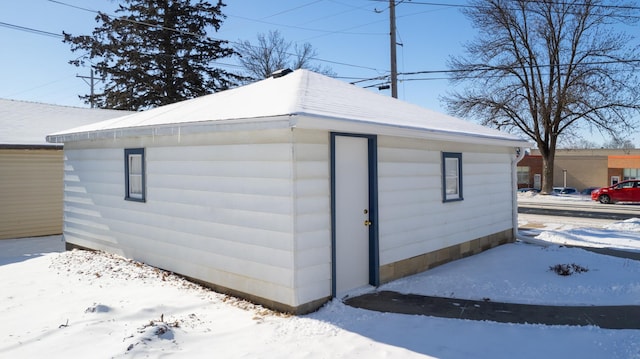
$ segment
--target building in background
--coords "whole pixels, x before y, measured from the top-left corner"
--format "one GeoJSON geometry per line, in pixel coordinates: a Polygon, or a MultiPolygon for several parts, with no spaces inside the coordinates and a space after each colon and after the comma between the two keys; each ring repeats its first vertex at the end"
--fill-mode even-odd
{"type": "MultiPolygon", "coordinates": [[[[554,187],[574,187],[580,190],[593,187],[603,187],[612,185],[627,179],[640,179],[640,149],[562,149],[556,151],[553,183],[554,187]]],[[[533,188],[540,189],[542,172],[542,157],[537,149],[532,149],[518,164],[518,188],[533,188]]]]}
{"type": "Polygon", "coordinates": [[[128,114],[131,112],[121,111],[81,108],[12,100],[0,98],[0,239],[18,238],[59,234],[62,233],[63,193],[63,150],[61,144],[51,144],[46,142],[45,138],[48,133],[75,126],[84,125],[128,114]]]}

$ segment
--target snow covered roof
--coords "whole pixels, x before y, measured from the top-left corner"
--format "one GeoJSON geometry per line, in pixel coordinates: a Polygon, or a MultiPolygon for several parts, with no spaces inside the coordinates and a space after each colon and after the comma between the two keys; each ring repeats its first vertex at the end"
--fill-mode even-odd
{"type": "Polygon", "coordinates": [[[46,138],[50,142],[63,142],[99,138],[144,135],[174,134],[241,126],[248,129],[281,126],[304,128],[320,128],[335,131],[361,131],[366,133],[389,134],[414,137],[422,137],[472,142],[497,144],[528,147],[528,143],[519,137],[433,111],[386,96],[381,95],[329,77],[306,70],[297,70],[282,77],[270,78],[244,86],[172,104],[114,119],[51,134],[46,138]]]}
{"type": "Polygon", "coordinates": [[[48,145],[45,139],[47,134],[65,129],[89,124],[132,113],[128,111],[106,110],[73,107],[5,99],[0,99],[0,145],[48,145]]]}

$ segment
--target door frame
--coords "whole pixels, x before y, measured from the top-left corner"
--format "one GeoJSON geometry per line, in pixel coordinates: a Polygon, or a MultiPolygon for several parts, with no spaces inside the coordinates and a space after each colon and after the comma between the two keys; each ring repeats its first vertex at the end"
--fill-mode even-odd
{"type": "Polygon", "coordinates": [[[341,136],[366,138],[368,146],[368,181],[369,193],[368,197],[369,203],[369,219],[372,223],[369,227],[369,284],[375,286],[379,286],[379,238],[378,215],[378,187],[377,164],[377,135],[372,135],[335,132],[330,132],[330,151],[331,205],[331,231],[332,285],[332,297],[336,297],[336,277],[337,273],[336,264],[336,188],[336,169],[335,165],[336,153],[336,137],[341,136]]]}

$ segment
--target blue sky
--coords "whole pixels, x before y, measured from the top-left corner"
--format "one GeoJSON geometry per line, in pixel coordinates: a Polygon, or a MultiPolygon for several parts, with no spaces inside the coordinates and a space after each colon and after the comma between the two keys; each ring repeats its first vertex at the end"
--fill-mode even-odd
{"type": "MultiPolygon", "coordinates": [[[[218,32],[210,33],[211,37],[235,42],[245,40],[255,43],[257,34],[278,29],[286,40],[301,44],[307,42],[313,46],[322,65],[329,67],[346,82],[388,74],[390,66],[389,15],[387,0],[227,0],[223,11],[227,16],[218,32]]],[[[68,61],[78,56],[56,35],[63,31],[76,35],[89,34],[97,24],[94,19],[96,14],[83,8],[113,14],[118,2],[110,0],[23,0],[0,2],[0,66],[2,73],[0,84],[0,98],[4,98],[83,107],[89,107],[78,99],[78,95],[89,94],[89,84],[77,76],[89,76],[90,69],[69,65],[68,61]],[[54,36],[17,29],[12,26],[43,31],[54,36]]],[[[462,54],[464,43],[473,40],[476,33],[460,10],[467,0],[452,0],[433,2],[404,0],[398,2],[396,9],[397,43],[397,66],[400,73],[446,70],[449,56],[462,54]]],[[[447,112],[439,99],[452,89],[444,73],[425,75],[399,75],[398,98],[436,111],[447,112]]],[[[238,71],[236,59],[221,59],[221,67],[238,71]]],[[[390,90],[379,91],[375,86],[370,90],[389,96],[390,90]]],[[[379,82],[361,82],[357,86],[374,85],[379,82]]],[[[604,139],[595,137],[594,142],[602,143],[604,139]]],[[[638,139],[633,142],[640,148],[638,139]]]]}
{"type": "MultiPolygon", "coordinates": [[[[309,42],[315,49],[321,65],[330,67],[337,75],[347,81],[360,78],[370,78],[387,74],[390,67],[389,14],[387,1],[357,0],[281,0],[275,1],[253,0],[229,0],[223,11],[227,16],[219,32],[209,36],[234,42],[245,40],[255,43],[257,34],[279,29],[286,41],[301,43],[309,42]]],[[[2,80],[0,84],[0,98],[5,98],[86,107],[77,96],[89,93],[90,86],[76,75],[88,76],[90,70],[69,65],[68,61],[78,56],[60,38],[17,29],[0,25],[2,80]]],[[[403,44],[397,47],[398,72],[411,72],[429,70],[445,70],[447,57],[461,52],[463,42],[471,40],[474,33],[458,7],[426,5],[403,2],[396,7],[397,42],[403,44]]],[[[107,0],[23,0],[19,1],[3,1],[0,5],[0,22],[60,35],[63,31],[76,35],[89,34],[97,24],[94,20],[95,14],[72,6],[112,13],[117,3],[107,0]]],[[[398,98],[436,110],[442,110],[438,97],[446,92],[448,84],[443,75],[425,76],[400,76],[401,81],[398,86],[398,98]],[[420,80],[428,77],[441,79],[433,80],[420,80]]],[[[228,70],[238,70],[235,59],[222,59],[228,70]]],[[[453,0],[450,4],[465,4],[463,0],[453,0]]],[[[379,82],[365,82],[360,85],[373,85],[379,82]]],[[[390,96],[390,90],[379,91],[390,96]]]]}

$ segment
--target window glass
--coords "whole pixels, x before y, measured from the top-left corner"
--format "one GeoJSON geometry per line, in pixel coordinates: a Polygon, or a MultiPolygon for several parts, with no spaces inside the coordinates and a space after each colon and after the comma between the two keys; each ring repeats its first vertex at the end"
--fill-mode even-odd
{"type": "Polygon", "coordinates": [[[517,166],[517,178],[518,184],[529,184],[529,180],[530,176],[529,175],[530,167],[528,166],[517,166]]]}
{"type": "Polygon", "coordinates": [[[458,188],[458,160],[455,158],[446,158],[445,161],[446,161],[445,165],[446,171],[446,195],[457,195],[459,191],[458,188]]]}
{"type": "Polygon", "coordinates": [[[142,198],[142,156],[137,154],[133,154],[129,156],[129,196],[136,198],[142,198]]]}
{"type": "Polygon", "coordinates": [[[630,188],[634,187],[634,183],[636,182],[624,182],[619,185],[620,188],[630,188]]]}
{"type": "Polygon", "coordinates": [[[640,174],[640,169],[634,168],[627,168],[623,169],[623,180],[625,180],[638,179],[640,174]]]}

